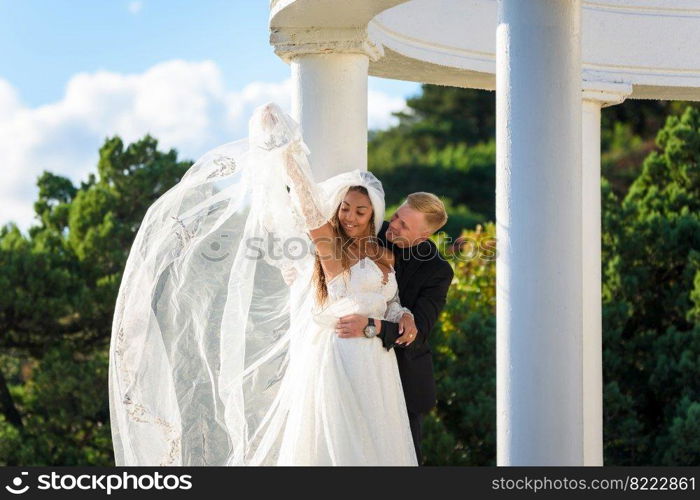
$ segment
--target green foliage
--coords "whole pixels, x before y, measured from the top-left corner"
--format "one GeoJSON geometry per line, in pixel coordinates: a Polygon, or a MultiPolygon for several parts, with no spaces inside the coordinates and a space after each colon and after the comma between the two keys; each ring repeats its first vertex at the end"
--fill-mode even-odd
{"type": "Polygon", "coordinates": [[[632,134],[639,136],[642,140],[653,139],[664,124],[668,116],[682,114],[689,105],[693,107],[694,103],[685,101],[668,101],[628,99],[621,104],[604,108],[601,119],[603,131],[609,130],[621,123],[629,127],[632,134]]]}
{"type": "Polygon", "coordinates": [[[177,160],[177,152],[158,152],[156,139],[148,136],[126,147],[118,137],[108,139],[100,150],[98,177],[93,176],[76,188],[69,179],[45,172],[38,178],[39,196],[34,208],[39,222],[25,236],[11,223],[0,229],[0,354],[4,356],[0,366],[0,465],[110,465],[112,458],[111,437],[108,424],[106,355],[118,287],[131,244],[148,207],[180,179],[191,163],[177,160]],[[37,366],[21,377],[20,368],[8,359],[31,359],[37,366]]]}
{"type": "Polygon", "coordinates": [[[78,305],[83,287],[75,262],[60,235],[52,230],[39,232],[32,238],[25,237],[16,226],[8,225],[0,232],[0,325],[0,346],[7,348],[23,348],[38,357],[43,351],[46,343],[75,332],[71,325],[71,316],[78,305]]]}
{"type": "Polygon", "coordinates": [[[631,124],[624,122],[613,122],[610,128],[602,128],[601,133],[601,170],[604,178],[609,181],[615,194],[619,197],[624,197],[630,186],[640,173],[640,166],[645,158],[655,147],[653,137],[645,140],[640,136],[635,134],[631,124]]]}
{"type": "Polygon", "coordinates": [[[648,154],[655,149],[655,138],[668,116],[680,116],[688,106],[695,106],[695,104],[681,101],[658,101],[629,99],[621,104],[603,109],[601,119],[601,163],[603,176],[609,180],[616,195],[620,198],[624,198],[631,184],[641,173],[641,165],[648,154]]]}
{"type": "Polygon", "coordinates": [[[42,358],[34,367],[26,383],[15,387],[13,393],[17,406],[23,417],[23,426],[20,430],[7,422],[0,415],[0,465],[25,466],[70,465],[94,465],[109,466],[113,464],[110,429],[108,424],[109,412],[107,397],[107,357],[104,350],[87,355],[76,352],[64,345],[58,344],[47,349],[42,358]]]}
{"type": "Polygon", "coordinates": [[[424,85],[422,95],[408,100],[409,112],[398,113],[399,126],[371,134],[368,150],[368,167],[383,181],[388,205],[400,204],[410,192],[425,191],[437,193],[450,207],[449,215],[455,219],[444,229],[453,237],[459,236],[462,228],[495,219],[495,108],[494,95],[490,92],[424,85]]]}
{"type": "MultiPolygon", "coordinates": [[[[431,149],[439,149],[458,142],[473,144],[491,140],[495,134],[495,93],[478,90],[423,84],[421,94],[407,100],[408,113],[397,113],[399,120],[398,131],[408,132],[409,139],[413,139],[426,152],[431,149]]],[[[386,134],[391,134],[395,130],[389,130],[386,134]]]]}
{"type": "Polygon", "coordinates": [[[103,276],[120,273],[126,255],[140,223],[148,207],[171,186],[178,182],[191,162],[178,162],[176,150],[164,153],[157,150],[157,141],[149,135],[125,149],[121,139],[117,137],[108,139],[101,149],[98,166],[99,182],[87,182],[76,195],[70,214],[70,229],[68,241],[80,260],[89,260],[93,265],[97,264],[97,272],[103,276]]]}
{"type": "Polygon", "coordinates": [[[69,179],[45,171],[38,179],[37,184],[39,191],[39,199],[34,205],[35,212],[42,223],[44,227],[53,229],[59,232],[68,226],[68,219],[71,203],[76,194],[77,190],[69,179]]]}
{"type": "MultiPolygon", "coordinates": [[[[437,193],[452,206],[465,208],[460,209],[463,215],[470,214],[478,223],[495,218],[495,142],[490,142],[469,147],[464,143],[456,143],[448,146],[441,150],[431,150],[426,154],[406,163],[379,164],[372,158],[371,169],[382,181],[386,194],[387,204],[397,204],[402,202],[409,193],[420,191],[425,191],[437,193]]],[[[474,227],[470,225],[455,228],[450,234],[454,237],[458,237],[463,227],[474,227]]]]}
{"type": "Polygon", "coordinates": [[[460,239],[443,250],[452,263],[455,271],[455,277],[448,293],[447,303],[430,338],[438,391],[438,405],[426,421],[424,445],[425,463],[429,465],[495,465],[496,437],[496,377],[495,342],[496,324],[495,315],[495,225],[490,223],[463,232],[460,239]]]}
{"type": "Polygon", "coordinates": [[[668,434],[660,437],[658,441],[661,451],[661,462],[665,464],[679,464],[698,465],[698,450],[700,450],[700,403],[696,401],[691,401],[688,397],[684,397],[676,407],[676,413],[668,430],[668,434]]]}
{"type": "Polygon", "coordinates": [[[620,465],[698,465],[700,461],[697,426],[694,430],[688,426],[697,419],[697,407],[700,402],[700,326],[697,303],[700,296],[700,136],[700,111],[689,107],[681,117],[671,116],[657,136],[658,151],[652,152],[644,162],[642,173],[633,183],[621,204],[608,185],[604,185],[603,292],[604,313],[605,445],[606,463],[620,465]],[[683,441],[676,440],[677,436],[686,436],[683,441]]]}

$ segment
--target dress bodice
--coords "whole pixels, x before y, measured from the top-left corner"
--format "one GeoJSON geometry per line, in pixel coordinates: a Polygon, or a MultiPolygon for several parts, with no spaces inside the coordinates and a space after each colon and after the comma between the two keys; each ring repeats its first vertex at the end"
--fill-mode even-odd
{"type": "Polygon", "coordinates": [[[385,279],[385,274],[375,261],[367,256],[352,265],[348,272],[336,276],[327,283],[329,303],[337,303],[343,299],[349,299],[356,310],[353,312],[376,318],[384,318],[387,311],[387,305],[397,294],[398,287],[394,270],[390,271],[385,279]]]}

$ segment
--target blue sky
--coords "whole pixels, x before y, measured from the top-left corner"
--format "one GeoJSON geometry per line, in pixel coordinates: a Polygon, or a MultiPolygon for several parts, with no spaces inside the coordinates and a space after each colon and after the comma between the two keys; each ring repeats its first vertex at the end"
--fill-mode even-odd
{"type": "MultiPolygon", "coordinates": [[[[163,147],[174,147],[192,160],[212,147],[244,136],[249,112],[258,104],[270,99],[289,106],[289,67],[276,56],[268,41],[268,2],[261,0],[0,0],[0,160],[3,164],[3,181],[0,185],[0,225],[12,219],[24,229],[31,223],[36,177],[45,169],[78,181],[94,170],[98,149],[106,136],[118,134],[128,141],[135,140],[149,132],[159,139],[163,147]]],[[[370,78],[369,126],[378,129],[393,123],[391,112],[402,108],[406,98],[419,92],[419,84],[370,78]]]]}

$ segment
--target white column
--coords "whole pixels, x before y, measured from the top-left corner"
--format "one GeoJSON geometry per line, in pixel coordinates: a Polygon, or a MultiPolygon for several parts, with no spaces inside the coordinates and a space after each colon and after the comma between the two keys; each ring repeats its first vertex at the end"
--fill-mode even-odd
{"type": "Polygon", "coordinates": [[[314,54],[299,56],[292,60],[291,65],[293,83],[292,114],[302,126],[305,140],[311,152],[310,162],[317,180],[322,181],[339,173],[358,168],[367,171],[367,84],[369,59],[366,54],[314,54]]]}
{"type": "Polygon", "coordinates": [[[497,177],[496,198],[497,230],[497,465],[583,465],[582,296],[582,237],[580,0],[499,0],[499,22],[497,30],[497,177]]]}
{"type": "Polygon", "coordinates": [[[601,187],[600,140],[601,108],[620,103],[631,93],[632,87],[627,84],[584,81],[582,108],[582,159],[583,209],[582,235],[584,248],[583,257],[583,350],[584,466],[603,466],[603,384],[602,361],[601,232],[601,187]]]}
{"type": "Polygon", "coordinates": [[[310,162],[317,181],[321,181],[342,172],[355,169],[367,170],[367,85],[369,60],[376,60],[383,55],[380,48],[376,47],[368,40],[366,30],[353,28],[313,29],[288,28],[275,30],[271,39],[278,55],[290,63],[293,83],[292,100],[292,114],[301,124],[305,140],[311,152],[310,162]]]}

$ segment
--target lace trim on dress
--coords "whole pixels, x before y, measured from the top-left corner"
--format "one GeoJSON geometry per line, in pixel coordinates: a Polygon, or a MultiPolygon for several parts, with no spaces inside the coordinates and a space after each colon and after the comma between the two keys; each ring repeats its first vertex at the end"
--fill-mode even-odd
{"type": "Polygon", "coordinates": [[[401,306],[400,301],[398,290],[398,286],[397,289],[393,297],[387,303],[387,308],[384,317],[384,319],[391,322],[398,323],[402,316],[407,313],[412,315],[411,311],[407,308],[401,306]]]}
{"type": "MultiPolygon", "coordinates": [[[[366,257],[360,259],[349,268],[350,269],[358,265],[366,259],[370,260],[375,266],[375,269],[380,273],[382,280],[381,282],[383,286],[387,286],[389,282],[391,275],[395,275],[395,271],[392,265],[391,271],[385,274],[384,272],[378,265],[374,260],[366,256],[366,257]]],[[[328,286],[341,276],[345,275],[347,271],[343,270],[342,272],[330,279],[327,283],[328,286]]]]}
{"type": "Polygon", "coordinates": [[[393,266],[390,266],[390,271],[386,273],[382,270],[380,266],[372,259],[368,257],[364,257],[373,263],[375,267],[376,270],[380,273],[382,281],[382,283],[384,286],[388,285],[390,278],[392,274],[395,275],[395,270],[393,266]]]}

